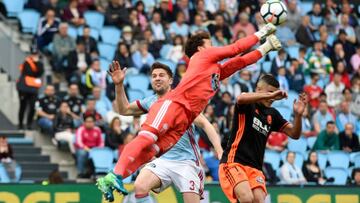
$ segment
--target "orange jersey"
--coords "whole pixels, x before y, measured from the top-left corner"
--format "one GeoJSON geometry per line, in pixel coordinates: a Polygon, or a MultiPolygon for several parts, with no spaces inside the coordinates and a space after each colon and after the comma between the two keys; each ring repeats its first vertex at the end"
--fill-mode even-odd
{"type": "Polygon", "coordinates": [[[192,120],[204,109],[208,102],[214,95],[220,86],[220,81],[230,76],[235,72],[255,62],[262,57],[261,53],[258,51],[250,52],[247,57],[235,57],[237,55],[246,51],[256,44],[259,40],[254,34],[245,38],[243,38],[230,45],[222,47],[213,47],[205,49],[194,54],[190,59],[186,73],[177,87],[171,92],[166,95],[165,98],[182,104],[192,113],[192,120]],[[234,57],[228,61],[222,65],[217,63],[229,57],[234,57]]]}

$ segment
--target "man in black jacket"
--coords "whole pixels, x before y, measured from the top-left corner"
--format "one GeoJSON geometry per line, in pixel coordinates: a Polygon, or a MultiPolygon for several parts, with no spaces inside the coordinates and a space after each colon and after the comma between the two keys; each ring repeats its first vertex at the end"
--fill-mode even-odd
{"type": "Polygon", "coordinates": [[[20,71],[21,73],[19,78],[17,81],[17,89],[19,94],[20,106],[18,115],[19,121],[19,129],[24,129],[23,122],[25,113],[28,108],[27,123],[27,129],[31,129],[32,124],[35,111],[35,103],[37,99],[38,90],[41,86],[41,78],[44,72],[43,63],[39,60],[38,49],[34,44],[31,48],[31,55],[26,58],[24,63],[20,65],[20,71]]]}
{"type": "Polygon", "coordinates": [[[89,54],[99,53],[97,45],[97,40],[96,42],[95,38],[90,35],[91,31],[91,28],[87,25],[85,25],[83,29],[83,35],[78,37],[77,40],[77,42],[81,42],[80,41],[84,42],[85,47],[85,51],[88,55],[89,54]]]}

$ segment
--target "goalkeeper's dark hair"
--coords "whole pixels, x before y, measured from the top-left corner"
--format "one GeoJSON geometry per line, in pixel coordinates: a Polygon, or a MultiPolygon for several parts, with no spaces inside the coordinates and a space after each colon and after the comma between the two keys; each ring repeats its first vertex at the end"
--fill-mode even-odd
{"type": "Polygon", "coordinates": [[[204,39],[210,39],[210,35],[206,32],[201,32],[192,36],[186,41],[185,48],[185,53],[189,58],[193,55],[198,51],[198,47],[204,45],[204,39]]]}
{"type": "Polygon", "coordinates": [[[276,88],[279,88],[280,86],[279,82],[277,80],[273,75],[269,74],[264,74],[266,75],[261,76],[257,83],[258,84],[259,82],[263,82],[268,85],[272,86],[276,88]]]}

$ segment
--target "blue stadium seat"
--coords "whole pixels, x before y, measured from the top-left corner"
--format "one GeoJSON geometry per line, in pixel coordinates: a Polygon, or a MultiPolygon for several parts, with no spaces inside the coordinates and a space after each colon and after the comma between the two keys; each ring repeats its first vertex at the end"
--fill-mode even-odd
{"type": "Polygon", "coordinates": [[[290,120],[292,114],[292,110],[286,106],[279,106],[275,108],[280,112],[280,113],[283,117],[284,119],[289,120],[290,120]]]}
{"type": "Polygon", "coordinates": [[[351,180],[352,179],[352,175],[353,169],[356,167],[353,166],[351,167],[349,167],[348,170],[348,176],[351,180]]]}
{"type": "Polygon", "coordinates": [[[298,2],[300,7],[301,13],[302,15],[306,15],[306,13],[312,10],[312,2],[300,1],[298,2]]]}
{"type": "Polygon", "coordinates": [[[288,139],[288,146],[287,146],[289,151],[299,152],[300,153],[304,156],[307,148],[307,142],[306,138],[302,137],[301,137],[297,140],[295,140],[291,138],[288,139]]]}
{"type": "Polygon", "coordinates": [[[276,170],[280,167],[280,153],[272,150],[265,150],[264,161],[265,162],[270,163],[275,171],[276,170]]]}
{"type": "Polygon", "coordinates": [[[332,45],[336,39],[336,35],[331,33],[329,33],[327,41],[327,43],[332,45]]]}
{"type": "Polygon", "coordinates": [[[84,17],[87,25],[88,25],[92,28],[94,28],[98,30],[101,30],[104,24],[105,20],[105,18],[103,14],[99,12],[93,11],[87,11],[84,13],[84,17]]]}
{"type": "Polygon", "coordinates": [[[100,34],[102,42],[105,43],[111,44],[116,46],[119,41],[121,36],[121,31],[117,28],[113,26],[105,26],[100,30],[100,34]]]}
{"type": "Polygon", "coordinates": [[[5,7],[7,12],[7,16],[10,17],[17,17],[19,13],[23,11],[24,9],[24,4],[25,4],[24,0],[4,0],[2,1],[5,7]]]}
{"type": "Polygon", "coordinates": [[[287,51],[291,58],[297,58],[295,59],[299,58],[299,48],[301,47],[297,46],[291,46],[287,48],[287,51]]]}
{"type": "Polygon", "coordinates": [[[328,158],[326,153],[324,153],[320,151],[317,152],[318,160],[318,164],[320,168],[320,169],[324,170],[326,167],[328,158]]]}
{"type": "Polygon", "coordinates": [[[327,167],[324,171],[325,176],[328,178],[334,177],[333,178],[335,179],[333,183],[331,184],[338,185],[345,185],[347,181],[348,173],[348,171],[347,170],[343,168],[333,167],[327,167]]]}
{"type": "Polygon", "coordinates": [[[330,151],[328,154],[328,160],[331,167],[337,167],[344,168],[348,168],[350,163],[350,158],[349,154],[343,151],[330,151]]]}
{"type": "Polygon", "coordinates": [[[354,166],[356,167],[360,167],[360,154],[357,154],[354,158],[354,166]]]}
{"type": "Polygon", "coordinates": [[[268,53],[268,55],[271,62],[278,54],[278,51],[272,51],[268,53]]]}
{"type": "Polygon", "coordinates": [[[70,36],[75,39],[77,38],[78,34],[77,28],[76,28],[73,26],[68,26],[68,32],[67,32],[69,36],[70,36]]]}
{"type": "Polygon", "coordinates": [[[266,73],[270,73],[271,69],[272,62],[268,61],[265,61],[263,62],[261,68],[262,66],[262,71],[266,73]]]}
{"type": "Polygon", "coordinates": [[[18,164],[16,164],[15,173],[15,179],[13,180],[12,181],[6,171],[5,167],[0,163],[0,183],[6,183],[15,182],[19,182],[21,178],[22,172],[21,166],[18,164]]]}
{"type": "Polygon", "coordinates": [[[114,155],[114,159],[117,160],[118,160],[119,154],[119,153],[118,149],[114,150],[113,151],[114,155]]]}
{"type": "Polygon", "coordinates": [[[299,95],[296,91],[290,90],[288,92],[288,98],[286,100],[286,105],[290,107],[291,108],[292,108],[294,100],[296,99],[296,101],[299,97],[299,95]]]}
{"type": "Polygon", "coordinates": [[[111,61],[108,60],[103,58],[100,58],[100,64],[101,70],[107,71],[108,69],[109,71],[109,66],[111,62],[111,61]]]}
{"type": "Polygon", "coordinates": [[[37,30],[38,22],[40,18],[40,14],[36,10],[30,9],[26,9],[17,15],[20,22],[22,30],[20,30],[24,33],[27,33],[36,34],[37,30]]]}
{"type": "Polygon", "coordinates": [[[144,91],[145,97],[151,96],[155,93],[154,92],[153,90],[147,90],[145,93],[144,91]]]}
{"type": "Polygon", "coordinates": [[[101,43],[98,43],[98,49],[100,53],[100,56],[110,61],[112,61],[114,58],[115,53],[116,49],[117,48],[113,45],[101,43]]]}
{"type": "Polygon", "coordinates": [[[161,58],[167,59],[170,51],[171,51],[171,50],[173,46],[174,45],[168,44],[164,44],[160,50],[160,54],[161,58]]]}
{"type": "Polygon", "coordinates": [[[360,152],[354,152],[350,153],[350,162],[353,163],[355,162],[354,158],[356,157],[354,156],[360,155],[360,152]]]}
{"type": "Polygon", "coordinates": [[[169,67],[174,74],[175,74],[176,69],[177,65],[177,63],[176,65],[173,61],[162,58],[158,59],[156,61],[164,64],[168,66],[169,66],[169,67]]]}
{"type": "Polygon", "coordinates": [[[145,97],[144,93],[140,90],[135,90],[128,88],[127,90],[127,94],[129,102],[132,102],[136,100],[141,99],[145,97]]]}
{"type": "Polygon", "coordinates": [[[310,149],[312,149],[316,141],[317,137],[313,136],[315,137],[308,137],[307,140],[307,144],[310,149]]]}
{"type": "MultiPolygon", "coordinates": [[[[304,157],[303,153],[295,152],[295,165],[299,167],[301,169],[303,165],[304,161],[304,157]]],[[[288,151],[289,150],[286,150],[282,151],[280,155],[281,157],[282,162],[284,163],[286,162],[286,158],[288,151]]]]}
{"type": "Polygon", "coordinates": [[[89,158],[93,161],[96,175],[97,174],[100,173],[107,173],[112,168],[114,159],[114,154],[112,149],[105,147],[103,148],[92,148],[89,153],[89,158]]]}
{"type": "Polygon", "coordinates": [[[137,90],[141,90],[144,93],[148,90],[150,85],[150,81],[149,77],[143,74],[139,74],[137,75],[131,75],[127,77],[127,83],[131,89],[137,90]]]}

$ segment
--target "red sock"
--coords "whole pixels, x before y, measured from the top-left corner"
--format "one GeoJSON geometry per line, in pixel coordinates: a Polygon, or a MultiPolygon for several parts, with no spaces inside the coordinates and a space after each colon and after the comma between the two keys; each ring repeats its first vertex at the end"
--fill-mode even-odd
{"type": "Polygon", "coordinates": [[[114,172],[115,174],[120,175],[124,178],[128,177],[130,175],[134,172],[143,164],[147,162],[157,153],[155,149],[151,146],[155,143],[155,140],[145,135],[139,134],[135,139],[126,145],[115,167],[114,172]]]}

